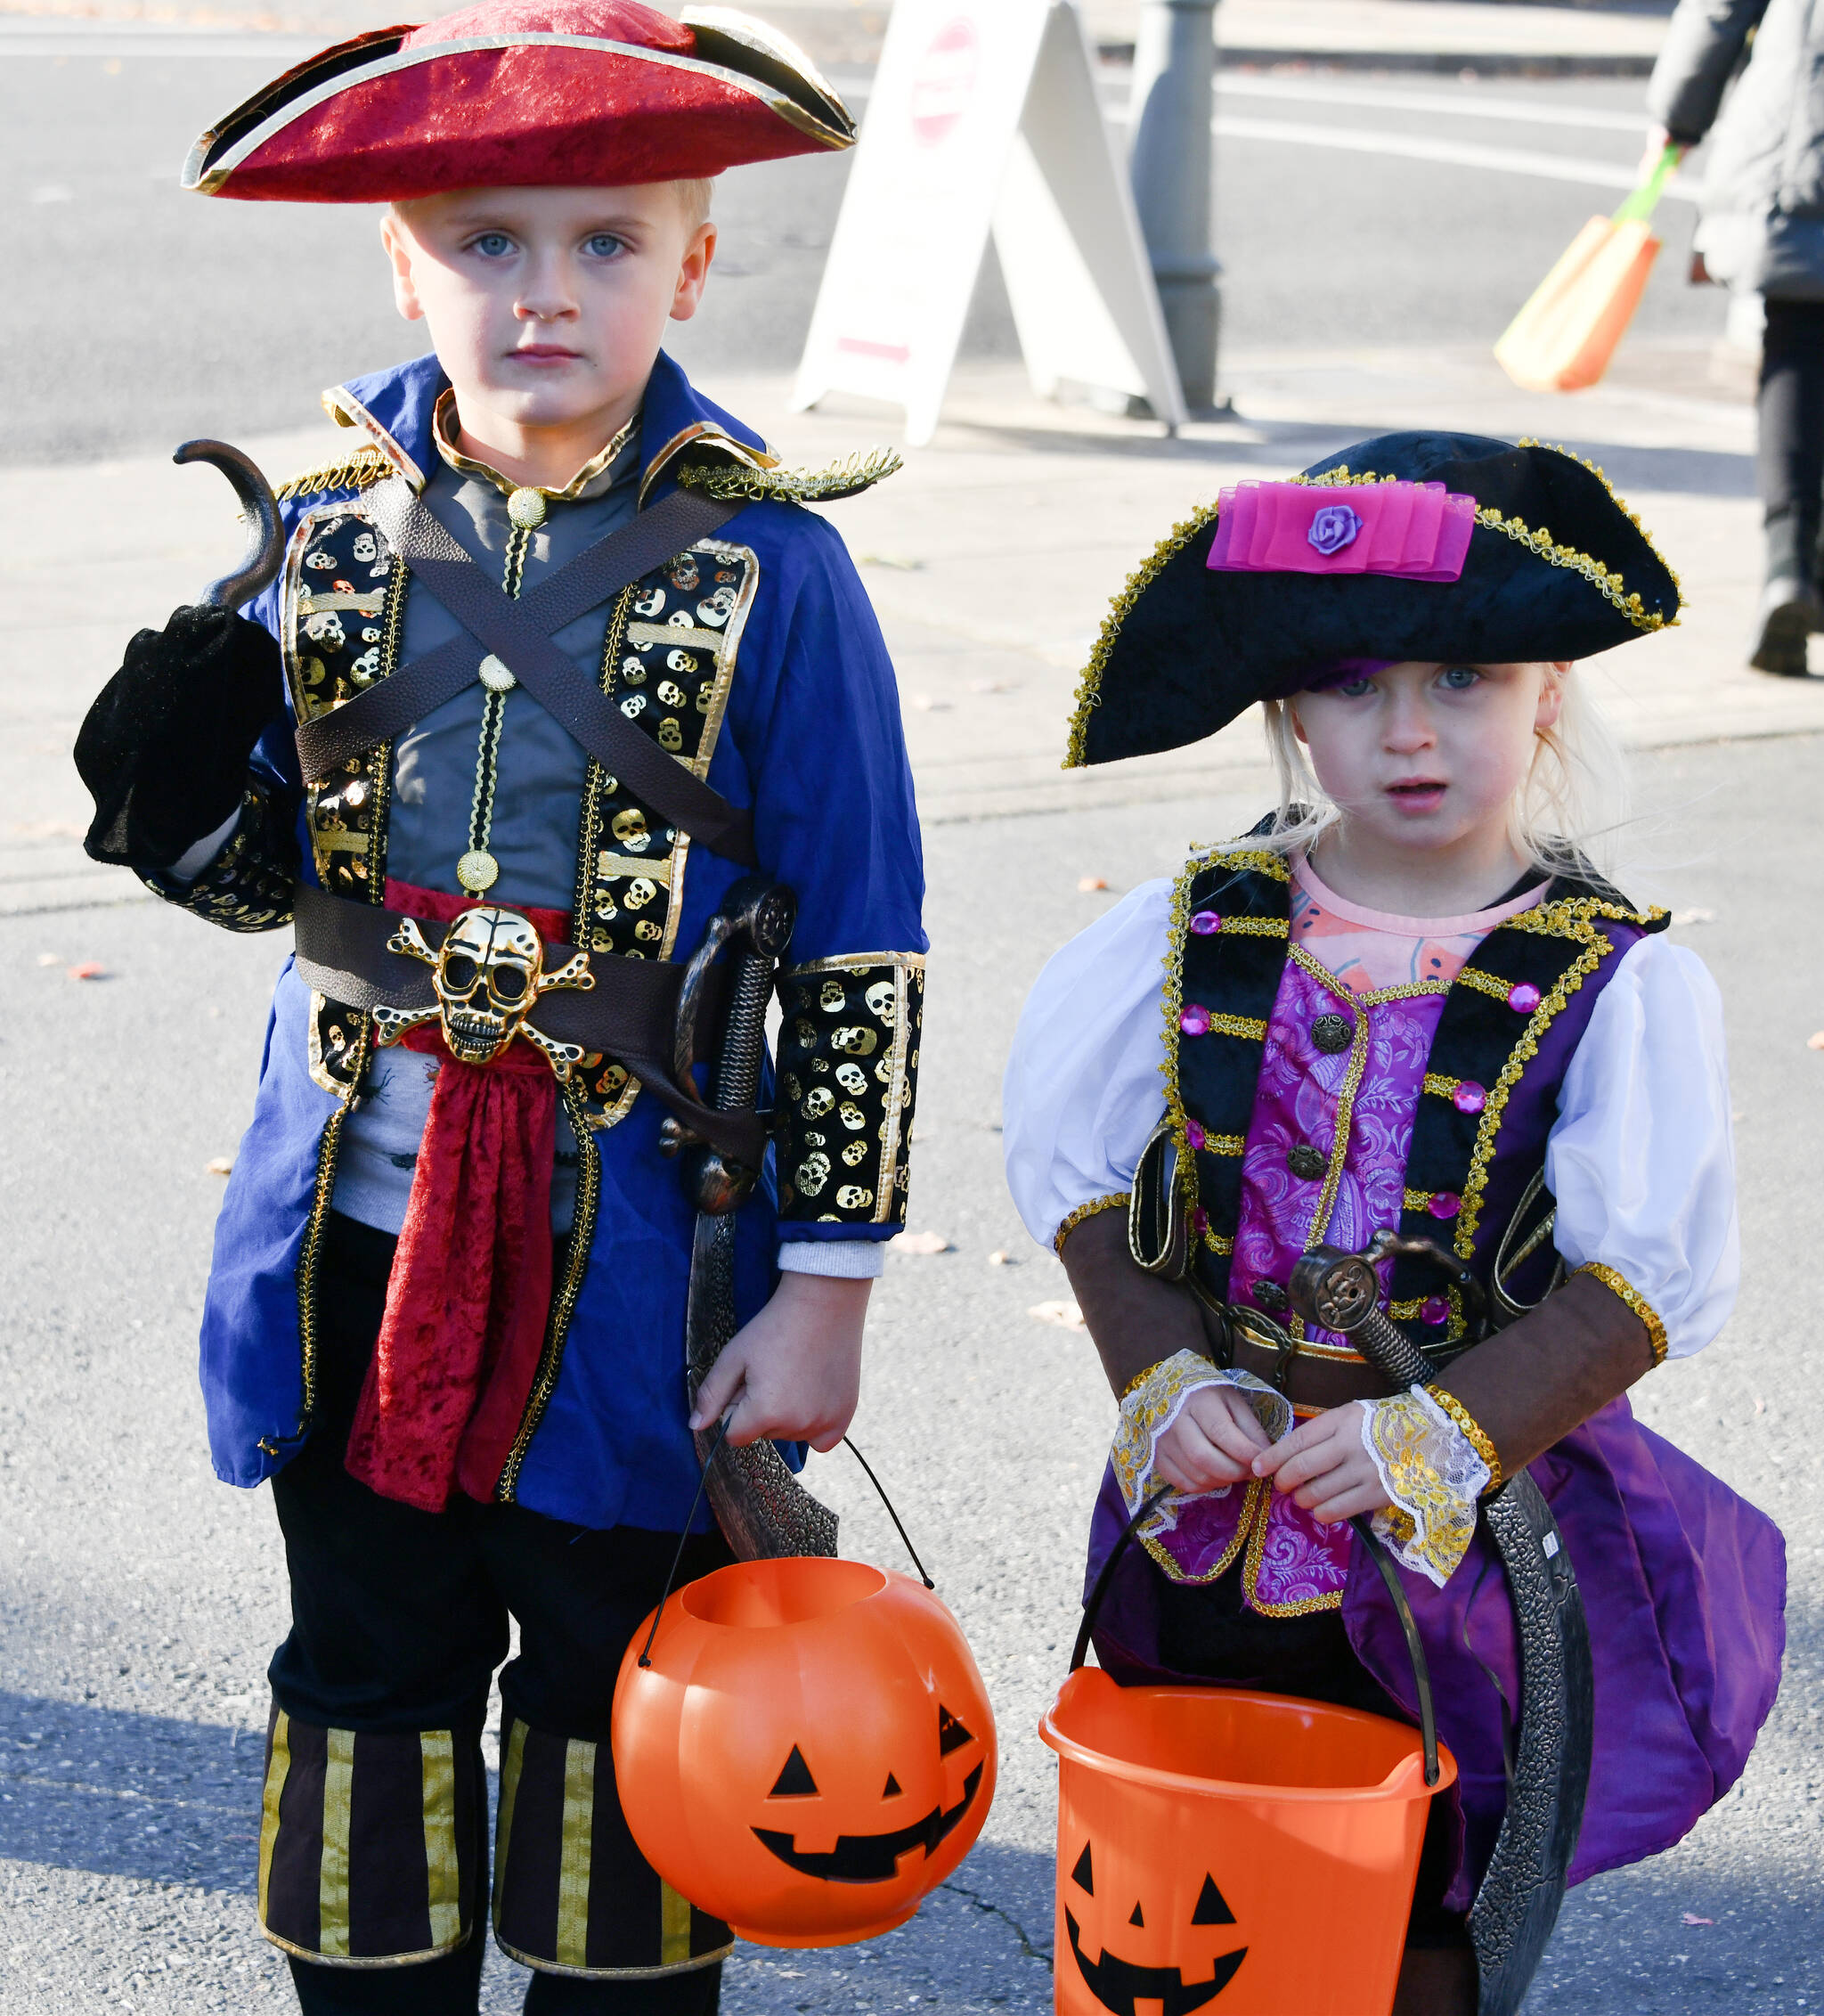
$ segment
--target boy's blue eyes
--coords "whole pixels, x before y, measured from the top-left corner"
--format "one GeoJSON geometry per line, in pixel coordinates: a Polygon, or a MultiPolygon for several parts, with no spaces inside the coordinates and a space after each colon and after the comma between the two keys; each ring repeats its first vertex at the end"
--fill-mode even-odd
{"type": "MultiPolygon", "coordinates": [[[[471,249],[490,259],[505,257],[516,249],[514,241],[506,233],[488,232],[477,235],[470,243],[471,249]]],[[[584,241],[583,250],[593,257],[610,258],[617,256],[625,249],[625,242],[614,233],[602,233],[592,235],[584,241]]]]}

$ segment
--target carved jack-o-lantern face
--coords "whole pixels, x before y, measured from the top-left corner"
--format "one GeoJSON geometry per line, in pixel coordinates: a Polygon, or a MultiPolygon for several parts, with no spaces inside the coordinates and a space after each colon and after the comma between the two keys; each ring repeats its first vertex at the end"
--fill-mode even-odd
{"type": "Polygon", "coordinates": [[[827,1945],[875,1935],[907,1920],[923,1898],[954,1871],[978,1837],[994,1793],[998,1748],[989,1697],[953,1617],[914,1579],[849,1561],[807,1557],[736,1563],[680,1590],[657,1630],[650,1671],[639,1668],[637,1641],[623,1663],[615,1704],[614,1764],[629,1825],[641,1851],[672,1887],[746,1937],[781,1946],[827,1945]]]}
{"type": "Polygon", "coordinates": [[[1132,1871],[1111,1850],[1098,1868],[1094,1844],[1087,1839],[1061,1892],[1061,1906],[1074,1965],[1095,2002],[1116,2016],[1136,2016],[1137,2003],[1157,2004],[1167,2016],[1190,2016],[1222,1994],[1247,1956],[1246,1946],[1226,1951],[1236,1922],[1211,1873],[1195,1867],[1161,1879],[1157,1867],[1132,1871]],[[1146,1895],[1136,1894],[1144,1880],[1146,1895]]]}
{"type": "MultiPolygon", "coordinates": [[[[921,1849],[927,1861],[965,1817],[980,1792],[985,1767],[980,1743],[969,1728],[940,1705],[935,1741],[940,1761],[969,1753],[944,1774],[947,1779],[961,1774],[960,1785],[947,1784],[937,1801],[920,1813],[890,1766],[875,1810],[869,1812],[866,1800],[828,1800],[837,1811],[852,1803],[856,1809],[841,1816],[856,1823],[875,1823],[867,1832],[838,1832],[832,1849],[808,1849],[798,1847],[801,1811],[806,1824],[823,1819],[818,1833],[827,1833],[829,1817],[814,1813],[810,1802],[826,1800],[800,1746],[794,1744],[767,1800],[769,1817],[774,1817],[774,1802],[781,1802],[777,1817],[793,1816],[792,1828],[753,1826],[753,1833],[770,1854],[800,1873],[835,1883],[887,1882],[899,1874],[901,1858],[921,1849]]],[[[853,1764],[843,1767],[843,1777],[852,1776],[853,1764]]]]}

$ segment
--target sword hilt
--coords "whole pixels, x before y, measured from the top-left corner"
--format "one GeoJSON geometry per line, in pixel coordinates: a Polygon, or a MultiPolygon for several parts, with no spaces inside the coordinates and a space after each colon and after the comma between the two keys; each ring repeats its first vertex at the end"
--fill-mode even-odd
{"type": "MultiPolygon", "coordinates": [[[[710,967],[724,950],[730,953],[730,983],[709,1101],[718,1112],[750,1111],[756,1107],[764,1049],[765,1021],[777,964],[790,941],[795,919],[795,899],[789,888],[753,875],[733,885],[711,920],[681,983],[676,1029],[674,1065],[678,1082],[688,1086],[710,967]]],[[[687,1149],[682,1171],[686,1190],[697,1211],[720,1216],[737,1207],[751,1192],[760,1172],[701,1142],[674,1120],[667,1120],[661,1146],[668,1154],[687,1149]]]]}
{"type": "Polygon", "coordinates": [[[1401,1390],[1429,1382],[1435,1370],[1422,1351],[1396,1326],[1381,1306],[1374,1244],[1363,1253],[1350,1253],[1335,1247],[1320,1246],[1302,1257],[1294,1267],[1287,1292],[1293,1309],[1308,1324],[1348,1337],[1364,1357],[1401,1390]]]}

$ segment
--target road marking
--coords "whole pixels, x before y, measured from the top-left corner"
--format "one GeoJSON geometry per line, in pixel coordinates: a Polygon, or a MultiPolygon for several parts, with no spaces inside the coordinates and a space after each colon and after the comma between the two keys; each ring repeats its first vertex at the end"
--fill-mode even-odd
{"type": "Polygon", "coordinates": [[[1576,109],[1528,102],[1501,95],[1483,95],[1479,86],[1459,88],[1455,93],[1315,83],[1297,78],[1224,72],[1217,77],[1217,96],[1245,96],[1439,114],[1454,118],[1476,118],[1644,136],[1652,127],[1644,117],[1598,108],[1576,109]]]}
{"type": "MultiPolygon", "coordinates": [[[[1216,136],[1394,157],[1630,192],[1638,182],[1634,168],[1612,162],[1444,141],[1368,129],[1218,115],[1211,123],[1216,136]]],[[[1694,202],[1700,200],[1700,187],[1675,175],[1665,187],[1665,195],[1694,202]]]]}

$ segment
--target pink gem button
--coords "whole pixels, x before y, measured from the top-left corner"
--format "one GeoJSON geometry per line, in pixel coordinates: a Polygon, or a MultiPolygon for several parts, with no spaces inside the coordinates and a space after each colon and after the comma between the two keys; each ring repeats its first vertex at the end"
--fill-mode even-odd
{"type": "Polygon", "coordinates": [[[1209,1221],[1207,1211],[1200,1207],[1194,1212],[1193,1220],[1194,1228],[1200,1236],[1208,1233],[1209,1221]]]}
{"type": "Polygon", "coordinates": [[[1208,1008],[1199,1004],[1192,1003],[1185,1006],[1180,1011],[1179,1024],[1182,1032],[1193,1038],[1200,1037],[1208,1032],[1210,1026],[1211,1017],[1208,1008]]]}
{"type": "Polygon", "coordinates": [[[1429,1214],[1439,1220],[1454,1219],[1458,1213],[1461,1206],[1461,1199],[1457,1193],[1440,1191],[1430,1196],[1427,1206],[1429,1214]]]}
{"type": "Polygon", "coordinates": [[[1466,1114],[1478,1114],[1484,1110],[1486,1096],[1485,1088],[1477,1082],[1465,1081],[1460,1083],[1452,1095],[1452,1102],[1457,1110],[1466,1114]]]}
{"type": "Polygon", "coordinates": [[[1428,1326],[1441,1326],[1447,1323],[1451,1315],[1451,1309],[1448,1301],[1442,1297],[1434,1296],[1428,1299],[1422,1303],[1420,1311],[1420,1319],[1428,1326]]]}
{"type": "Polygon", "coordinates": [[[1210,910],[1202,910],[1194,914],[1190,920],[1190,930],[1200,936],[1212,935],[1220,931],[1223,920],[1219,914],[1210,910]]]}
{"type": "Polygon", "coordinates": [[[1538,1007],[1541,999],[1540,989],[1529,983],[1519,983],[1510,988],[1507,996],[1508,1005],[1518,1013],[1529,1014],[1538,1007]]]}
{"type": "Polygon", "coordinates": [[[1195,1120],[1188,1120],[1186,1123],[1186,1140],[1193,1150],[1201,1150],[1205,1147],[1207,1137],[1204,1128],[1195,1120]]]}

